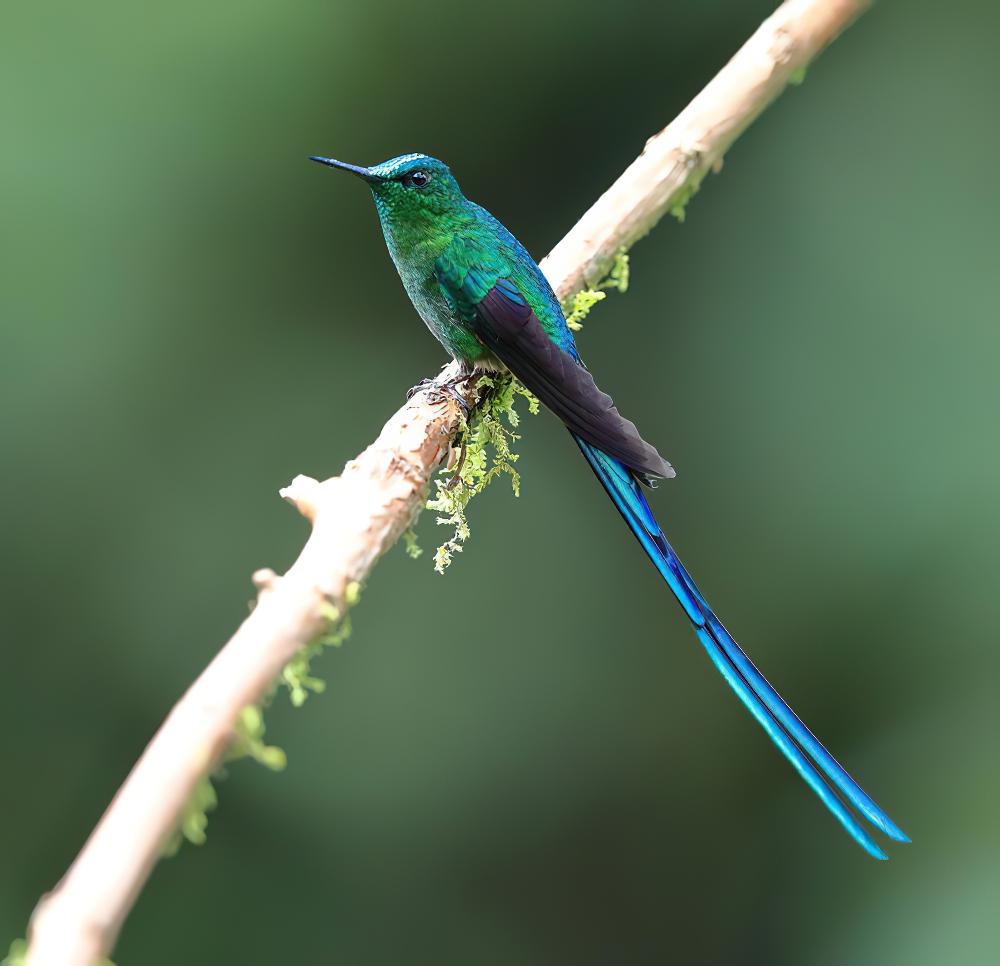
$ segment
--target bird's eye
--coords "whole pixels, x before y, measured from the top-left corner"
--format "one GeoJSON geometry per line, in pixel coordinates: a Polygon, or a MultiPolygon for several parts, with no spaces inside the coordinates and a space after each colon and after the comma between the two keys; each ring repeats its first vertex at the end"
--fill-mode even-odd
{"type": "Polygon", "coordinates": [[[421,188],[427,185],[431,179],[429,174],[423,170],[416,170],[406,174],[402,179],[403,185],[407,187],[416,187],[421,188]]]}

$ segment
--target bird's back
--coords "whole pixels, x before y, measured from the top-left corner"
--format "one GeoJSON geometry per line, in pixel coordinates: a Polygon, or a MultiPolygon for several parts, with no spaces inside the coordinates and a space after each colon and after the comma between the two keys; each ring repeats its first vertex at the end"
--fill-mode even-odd
{"type": "Polygon", "coordinates": [[[468,202],[475,219],[475,231],[480,239],[488,239],[494,244],[506,263],[507,277],[517,286],[548,335],[562,349],[579,360],[579,355],[572,332],[567,325],[561,306],[548,281],[531,255],[511,232],[487,210],[472,202],[468,202]]]}

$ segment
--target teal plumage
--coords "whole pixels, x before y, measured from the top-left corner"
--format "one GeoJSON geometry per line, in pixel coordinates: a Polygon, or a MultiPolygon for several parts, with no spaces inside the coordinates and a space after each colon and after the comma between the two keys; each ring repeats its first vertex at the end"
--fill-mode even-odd
{"type": "Polygon", "coordinates": [[[858,813],[895,841],[909,841],[905,835],[823,747],[756,668],[722,624],[674,552],[650,509],[641,485],[675,474],[670,466],[600,390],[582,362],[558,301],[540,269],[520,243],[489,212],[465,198],[446,164],[425,155],[409,153],[366,169],[319,156],[313,160],[357,174],[370,184],[388,248],[412,303],[429,329],[468,374],[480,368],[509,370],[565,423],[590,466],[636,538],[677,599],[713,664],[789,761],[855,840],[877,859],[887,855],[859,822],[858,813]]]}

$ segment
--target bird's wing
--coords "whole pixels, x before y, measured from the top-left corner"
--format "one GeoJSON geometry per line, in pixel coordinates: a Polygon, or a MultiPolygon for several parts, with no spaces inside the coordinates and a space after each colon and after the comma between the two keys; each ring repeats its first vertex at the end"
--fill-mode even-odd
{"type": "Polygon", "coordinates": [[[439,258],[436,267],[438,282],[451,307],[471,328],[480,341],[575,434],[616,458],[646,478],[674,477],[674,470],[651,445],[643,440],[634,424],[621,416],[610,397],[598,388],[593,378],[577,357],[559,346],[549,335],[515,283],[499,274],[499,270],[488,263],[468,264],[467,249],[457,258],[454,253],[439,258]]]}

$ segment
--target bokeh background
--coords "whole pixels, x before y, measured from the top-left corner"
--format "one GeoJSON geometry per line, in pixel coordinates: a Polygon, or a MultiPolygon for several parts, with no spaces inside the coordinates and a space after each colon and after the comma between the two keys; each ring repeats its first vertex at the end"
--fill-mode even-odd
{"type": "MultiPolygon", "coordinates": [[[[915,839],[886,863],[871,862],[822,809],[721,682],[556,420],[542,414],[524,424],[521,499],[500,485],[472,505],[473,538],[444,579],[431,571],[434,519],[420,521],[421,561],[393,550],[369,581],[350,642],[319,663],[329,691],[296,711],[282,697],[268,715],[269,737],[289,752],[283,775],[241,762],[222,784],[207,843],[157,867],[114,956],[119,964],[269,963],[935,965],[989,963],[997,943],[998,360],[998,10],[992,3],[880,3],[740,140],[679,223],[669,219],[632,252],[633,286],[592,313],[580,342],[600,381],[680,470],[654,502],[676,544],[729,625],[814,729],[915,839]]],[[[770,1],[341,3],[210,0],[139,4],[6,4],[0,38],[2,216],[0,220],[0,518],[2,549],[0,944],[23,933],[35,898],[58,879],[167,709],[245,614],[253,568],[288,566],[307,531],[276,493],[295,473],[333,474],[372,438],[408,388],[444,361],[400,290],[363,186],[306,162],[317,151],[367,164],[412,149],[446,157],[466,188],[541,257],[654,133],[686,103],[770,11],[770,1]]]]}

